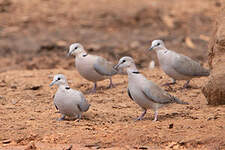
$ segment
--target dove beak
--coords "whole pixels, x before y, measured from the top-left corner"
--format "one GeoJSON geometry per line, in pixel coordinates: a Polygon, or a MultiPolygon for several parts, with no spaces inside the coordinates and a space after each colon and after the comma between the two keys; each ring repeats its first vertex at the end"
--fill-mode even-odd
{"type": "Polygon", "coordinates": [[[149,51],[151,51],[156,47],[154,46],[153,46],[149,48],[149,51]]]}
{"type": "Polygon", "coordinates": [[[69,51],[67,54],[67,57],[71,55],[71,53],[69,51]]]}
{"type": "Polygon", "coordinates": [[[119,65],[118,64],[113,67],[116,71],[118,69],[119,65]]]}
{"type": "Polygon", "coordinates": [[[52,81],[50,85],[49,84],[50,87],[54,85],[56,81],[52,81]]]}
{"type": "Polygon", "coordinates": [[[120,64],[118,64],[113,67],[115,70],[118,70],[120,64]]]}
{"type": "Polygon", "coordinates": [[[119,63],[113,67],[114,69],[118,70],[121,64],[122,63],[119,63]]]}

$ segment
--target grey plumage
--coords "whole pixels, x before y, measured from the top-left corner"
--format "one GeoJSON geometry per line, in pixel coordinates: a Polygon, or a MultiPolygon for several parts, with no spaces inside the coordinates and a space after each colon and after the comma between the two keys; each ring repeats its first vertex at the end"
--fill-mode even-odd
{"type": "Polygon", "coordinates": [[[203,67],[197,62],[188,57],[170,50],[166,49],[165,45],[164,45],[163,41],[159,40],[154,40],[150,49],[151,50],[156,50],[157,55],[161,69],[169,76],[173,79],[176,80],[187,80],[187,82],[184,86],[188,86],[189,80],[193,78],[205,76],[209,76],[210,75],[210,71],[207,69],[206,69],[203,67]]]}
{"type": "Polygon", "coordinates": [[[148,80],[140,73],[138,71],[132,58],[127,56],[122,58],[121,58],[118,63],[115,67],[118,68],[125,68],[127,69],[128,79],[128,90],[127,90],[129,97],[141,107],[144,111],[141,116],[137,118],[137,120],[141,120],[143,118],[147,111],[147,109],[153,109],[155,112],[155,117],[154,119],[156,122],[158,113],[158,109],[168,104],[172,103],[185,104],[189,104],[186,102],[184,102],[173,96],[168,93],[159,87],[154,83],[153,82],[148,80]]]}
{"type": "Polygon", "coordinates": [[[63,120],[65,116],[73,117],[81,118],[82,113],[88,111],[88,110],[90,106],[84,96],[80,91],[74,90],[70,88],[69,87],[66,79],[64,75],[60,74],[56,75],[55,75],[51,84],[49,85],[52,86],[55,84],[58,85],[58,89],[54,97],[54,104],[55,106],[59,111],[62,115],[63,116],[59,119],[62,120],[63,120]]]}
{"type": "Polygon", "coordinates": [[[102,57],[94,55],[87,54],[87,53],[82,45],[78,43],[75,43],[70,46],[70,51],[69,49],[68,55],[74,55],[76,56],[75,63],[76,69],[77,69],[81,76],[88,80],[93,82],[94,83],[94,87],[92,91],[92,92],[96,92],[97,82],[102,80],[109,79],[110,81],[110,83],[109,87],[113,87],[112,80],[112,76],[118,73],[117,72],[113,67],[113,64],[102,57]]]}
{"type": "Polygon", "coordinates": [[[130,97],[131,100],[134,100],[131,95],[129,88],[127,88],[127,92],[129,97],[130,97]]]}
{"type": "Polygon", "coordinates": [[[96,61],[97,62],[93,64],[95,65],[93,65],[96,72],[104,76],[111,76],[117,74],[117,70],[114,69],[114,64],[108,61],[102,57],[98,57],[96,61]]]}
{"type": "Polygon", "coordinates": [[[148,80],[148,84],[145,84],[147,85],[143,87],[142,91],[143,93],[147,98],[155,103],[164,104],[174,103],[183,104],[189,104],[186,102],[184,102],[175,97],[171,95],[165,91],[163,90],[155,84],[153,82],[149,81],[148,80]]]}
{"type": "Polygon", "coordinates": [[[175,70],[176,71],[179,73],[183,74],[187,76],[195,77],[208,76],[210,75],[210,71],[209,70],[204,68],[197,62],[188,57],[181,54],[180,53],[180,57],[176,59],[175,63],[172,64],[172,66],[175,70]]]}
{"type": "Polygon", "coordinates": [[[79,94],[82,100],[82,102],[78,104],[81,111],[83,112],[87,112],[90,106],[90,104],[88,104],[84,96],[80,91],[79,94]]]}

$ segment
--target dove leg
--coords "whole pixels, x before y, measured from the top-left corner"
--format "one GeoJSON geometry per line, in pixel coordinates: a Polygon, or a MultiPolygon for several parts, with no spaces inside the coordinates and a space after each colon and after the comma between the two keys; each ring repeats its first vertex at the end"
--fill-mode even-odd
{"type": "Polygon", "coordinates": [[[188,80],[184,85],[183,87],[186,88],[190,88],[190,84],[189,86],[190,80],[188,80]]]}
{"type": "Polygon", "coordinates": [[[152,121],[157,121],[158,119],[157,115],[158,117],[158,111],[156,109],[154,116],[154,120],[152,121]]]}
{"type": "Polygon", "coordinates": [[[172,78],[172,82],[163,84],[163,86],[167,86],[176,84],[176,80],[172,78]]]}
{"type": "Polygon", "coordinates": [[[172,77],[172,84],[176,84],[176,79],[173,79],[172,77]]]}
{"type": "Polygon", "coordinates": [[[135,121],[142,120],[145,115],[147,111],[145,108],[143,112],[135,121]]]}
{"type": "Polygon", "coordinates": [[[114,86],[112,81],[112,77],[109,78],[110,82],[108,89],[109,88],[113,88],[114,86]]]}
{"type": "Polygon", "coordinates": [[[77,116],[77,122],[79,122],[81,118],[81,116],[83,115],[79,114],[77,116]]]}
{"type": "Polygon", "coordinates": [[[95,93],[97,88],[97,82],[95,82],[93,87],[91,91],[91,93],[95,93]]]}
{"type": "Polygon", "coordinates": [[[65,115],[63,114],[61,118],[58,119],[58,121],[66,120],[65,119],[65,115]]]}

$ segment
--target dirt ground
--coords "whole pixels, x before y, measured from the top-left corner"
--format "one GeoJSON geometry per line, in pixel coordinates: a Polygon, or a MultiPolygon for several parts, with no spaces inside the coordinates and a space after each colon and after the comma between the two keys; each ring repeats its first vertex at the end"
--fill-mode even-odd
{"type": "MultiPolygon", "coordinates": [[[[53,75],[58,73],[62,73],[66,75],[72,88],[80,90],[84,92],[92,88],[91,84],[80,77],[76,71],[52,69],[54,70],[13,71],[7,72],[0,74],[1,82],[0,86],[2,96],[0,114],[1,112],[1,132],[0,139],[2,142],[10,140],[10,144],[1,144],[1,146],[16,145],[27,145],[32,141],[39,146],[38,143],[43,144],[66,144],[68,148],[72,144],[76,144],[73,149],[76,149],[77,144],[82,147],[105,148],[109,148],[122,147],[122,149],[130,149],[144,147],[152,149],[166,148],[185,149],[190,149],[194,148],[198,149],[215,149],[224,146],[225,110],[225,106],[215,107],[209,107],[200,89],[206,78],[194,79],[191,83],[192,89],[182,89],[184,82],[179,82],[178,85],[172,87],[172,89],[164,87],[168,91],[181,99],[190,103],[190,105],[178,105],[174,104],[163,108],[159,111],[159,122],[153,122],[153,112],[149,110],[143,121],[133,122],[143,111],[128,97],[126,92],[127,82],[127,77],[118,75],[113,78],[116,88],[111,89],[107,89],[108,81],[100,82],[98,90],[96,94],[85,94],[91,105],[90,110],[84,114],[83,118],[80,122],[72,121],[56,121],[60,116],[53,104],[53,96],[57,87],[52,88],[48,87],[53,75]]],[[[160,85],[170,80],[162,71],[157,68],[153,70],[141,70],[148,78],[160,85]]],[[[62,146],[57,149],[62,149],[62,146]]]]}
{"type": "Polygon", "coordinates": [[[8,70],[23,69],[35,69],[74,68],[74,59],[65,57],[66,52],[70,44],[76,42],[81,42],[90,53],[100,54],[113,61],[125,55],[129,55],[133,56],[140,67],[146,67],[151,59],[156,60],[154,53],[147,55],[146,50],[154,39],[163,39],[167,47],[185,54],[199,61],[206,61],[207,57],[207,47],[213,27],[212,28],[215,17],[222,4],[221,0],[203,0],[187,1],[171,0],[167,1],[161,0],[143,0],[139,1],[127,0],[120,1],[120,0],[113,1],[103,0],[81,0],[69,0],[65,1],[57,0],[53,1],[45,0],[38,0],[34,1],[24,0],[0,0],[0,53],[1,59],[0,68],[0,72],[8,70]]]}
{"type": "Polygon", "coordinates": [[[80,77],[74,66],[74,58],[65,56],[70,44],[74,42],[81,42],[89,53],[100,55],[114,62],[124,55],[129,55],[135,58],[138,67],[145,76],[159,85],[162,85],[171,80],[157,67],[149,71],[148,66],[150,60],[157,60],[154,53],[150,53],[146,51],[153,39],[163,39],[169,48],[189,56],[207,66],[207,48],[216,15],[223,4],[223,0],[200,0],[190,1],[170,0],[166,1],[162,0],[142,0],[138,1],[128,0],[119,1],[95,0],[72,0],[62,1],[38,0],[34,1],[24,0],[0,0],[0,134],[0,148],[5,150],[38,149],[60,150],[67,149],[72,145],[72,149],[219,149],[225,149],[225,106],[214,107],[207,105],[207,101],[201,92],[201,87],[208,78],[193,79],[191,83],[192,89],[182,89],[184,81],[179,81],[177,85],[169,87],[161,87],[184,101],[188,101],[190,105],[179,105],[175,104],[162,108],[159,112],[159,122],[153,122],[153,111],[149,110],[143,121],[133,122],[143,111],[127,96],[127,76],[117,75],[112,78],[116,87],[111,89],[106,88],[110,81],[99,82],[99,87],[96,94],[87,94],[86,91],[92,88],[93,84],[80,77]],[[70,86],[83,92],[91,105],[90,110],[86,112],[80,122],[74,121],[56,121],[60,116],[53,104],[53,96],[56,91],[56,87],[50,88],[48,84],[52,81],[53,74],[62,73],[69,79],[70,86]]]}

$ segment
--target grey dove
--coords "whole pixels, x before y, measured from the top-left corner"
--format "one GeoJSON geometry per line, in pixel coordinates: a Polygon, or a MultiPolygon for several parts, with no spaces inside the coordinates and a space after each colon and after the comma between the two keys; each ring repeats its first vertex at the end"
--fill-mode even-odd
{"type": "Polygon", "coordinates": [[[172,103],[185,104],[189,104],[185,102],[184,102],[173,96],[172,96],[168,93],[159,87],[140,73],[136,67],[134,60],[130,57],[126,56],[120,59],[118,63],[115,67],[118,68],[126,68],[128,76],[128,87],[127,91],[130,98],[136,103],[144,110],[143,113],[135,120],[141,120],[144,116],[149,108],[155,111],[154,120],[155,121],[157,121],[158,111],[158,109],[165,105],[172,103]]]}
{"type": "Polygon", "coordinates": [[[189,85],[189,83],[192,78],[196,78],[204,76],[208,76],[210,75],[210,71],[204,68],[197,62],[188,57],[181,54],[179,54],[173,51],[169,50],[165,47],[164,42],[161,40],[154,40],[152,43],[151,48],[148,50],[154,50],[156,51],[160,66],[160,67],[167,75],[173,79],[173,82],[171,83],[167,83],[167,85],[176,83],[176,80],[185,80],[187,81],[184,86],[184,87],[188,87],[189,85]]]}
{"type": "Polygon", "coordinates": [[[58,120],[64,120],[65,118],[65,116],[71,117],[79,119],[81,118],[82,113],[88,111],[88,110],[90,106],[82,93],[79,91],[71,89],[68,84],[65,76],[61,74],[56,74],[58,75],[55,75],[51,84],[50,85],[50,86],[57,85],[58,87],[58,89],[54,97],[54,102],[55,106],[59,111],[62,115],[62,117],[58,120]]]}
{"type": "Polygon", "coordinates": [[[116,70],[112,67],[114,66],[113,64],[102,57],[94,55],[91,55],[87,53],[82,45],[78,43],[75,43],[71,45],[69,50],[68,55],[75,55],[75,65],[77,69],[81,76],[88,80],[93,82],[94,84],[94,88],[93,86],[92,92],[96,92],[97,85],[97,81],[108,79],[110,80],[110,84],[109,86],[110,88],[113,87],[112,78],[113,75],[117,74],[117,70],[116,70]]]}

